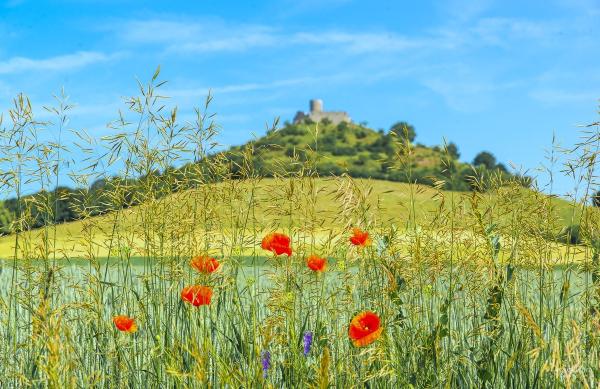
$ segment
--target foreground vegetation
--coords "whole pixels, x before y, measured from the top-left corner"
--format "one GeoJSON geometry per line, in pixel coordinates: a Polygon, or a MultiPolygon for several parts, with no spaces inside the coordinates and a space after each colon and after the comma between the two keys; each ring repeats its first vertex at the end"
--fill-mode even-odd
{"type": "MultiPolygon", "coordinates": [[[[594,186],[597,128],[575,153],[568,171],[580,181],[577,201],[568,204],[534,189],[524,189],[518,177],[474,172],[469,182],[475,190],[465,193],[444,190],[446,181],[433,180],[433,187],[422,187],[411,178],[415,148],[407,138],[398,138],[390,168],[405,175],[407,184],[355,179],[347,175],[324,179],[318,175],[319,150],[308,151],[302,159],[293,153],[275,176],[266,180],[253,162],[253,148],[245,148],[239,160],[210,152],[217,131],[209,116],[199,109],[196,123],[178,124],[176,110],[168,110],[153,85],[158,76],[128,103],[133,117],[124,115],[113,125],[117,134],[98,141],[79,131],[77,144],[88,157],[68,174],[75,187],[85,188],[118,167],[121,179],[107,187],[102,201],[111,212],[99,212],[91,191],[82,191],[75,208],[82,220],[57,225],[57,196],[36,198],[44,225],[30,231],[33,216],[27,207],[19,208],[10,232],[0,243],[4,259],[0,276],[0,387],[366,387],[596,387],[600,379],[600,284],[597,241],[598,211],[584,205],[594,186]],[[274,232],[290,237],[289,247],[266,245],[263,238],[274,232]],[[579,225],[577,246],[557,233],[570,225],[579,225]],[[357,318],[369,318],[368,336],[358,336],[357,318]],[[135,182],[137,207],[129,203],[130,184],[135,182]],[[189,168],[175,171],[168,168],[185,165],[189,168]],[[360,238],[354,228],[369,233],[360,238]]],[[[43,126],[35,121],[26,98],[20,97],[4,126],[4,185],[20,199],[26,182],[36,182],[50,194],[64,176],[62,158],[71,146],[36,136],[43,126]]],[[[58,133],[66,128],[68,107],[63,101],[55,111],[58,121],[44,126],[58,133]]],[[[464,179],[449,169],[442,172],[448,181],[464,179]]]]}

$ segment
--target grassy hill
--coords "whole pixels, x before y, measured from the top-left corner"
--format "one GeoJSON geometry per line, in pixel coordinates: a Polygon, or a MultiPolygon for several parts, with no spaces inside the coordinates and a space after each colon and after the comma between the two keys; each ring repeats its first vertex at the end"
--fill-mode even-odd
{"type": "MultiPolygon", "coordinates": [[[[196,189],[183,191],[133,207],[121,211],[22,233],[19,239],[19,257],[36,258],[49,246],[57,258],[76,258],[122,256],[125,249],[131,256],[142,256],[150,251],[168,253],[167,245],[188,245],[198,250],[216,250],[215,255],[253,255],[264,232],[274,230],[290,231],[299,242],[309,236],[321,242],[345,240],[349,227],[367,222],[372,230],[380,234],[392,225],[396,225],[404,237],[417,225],[426,235],[430,230],[438,238],[452,231],[470,241],[477,241],[472,235],[478,233],[477,213],[472,211],[475,206],[488,224],[494,223],[513,234],[518,228],[528,235],[539,224],[542,214],[536,206],[552,212],[545,218],[554,222],[550,228],[553,233],[580,218],[580,211],[564,200],[552,198],[516,187],[486,193],[462,192],[439,190],[426,186],[377,180],[342,178],[323,178],[279,179],[267,178],[254,180],[235,180],[206,185],[196,189]],[[234,253],[217,252],[224,240],[237,242],[238,251],[234,253]]],[[[15,246],[15,235],[0,237],[0,258],[13,257],[15,246]]],[[[566,255],[567,246],[554,246],[561,259],[566,255]]]]}
{"type": "MultiPolygon", "coordinates": [[[[490,154],[475,166],[459,161],[458,148],[454,145],[428,147],[412,143],[415,136],[414,128],[405,123],[399,123],[387,131],[376,131],[360,124],[344,123],[334,125],[326,120],[318,124],[308,121],[296,124],[287,123],[279,130],[272,129],[263,137],[225,151],[204,154],[194,162],[175,167],[157,161],[176,160],[175,156],[183,150],[185,142],[199,138],[197,134],[179,135],[186,140],[171,140],[169,145],[157,143],[152,150],[152,135],[143,148],[138,147],[140,134],[119,134],[107,140],[112,150],[128,149],[132,154],[113,158],[112,152],[98,157],[108,159],[89,162],[95,166],[109,165],[118,159],[126,160],[127,176],[107,177],[103,175],[88,187],[74,189],[62,186],[16,200],[12,198],[0,203],[0,233],[11,234],[18,214],[29,214],[24,229],[38,228],[51,223],[67,222],[140,204],[147,200],[148,191],[161,197],[177,191],[183,191],[193,188],[199,183],[234,178],[242,179],[250,177],[294,177],[307,175],[336,176],[348,175],[352,177],[416,183],[457,191],[484,190],[511,182],[527,184],[527,178],[514,176],[490,154]],[[117,200],[109,198],[116,192],[122,192],[122,198],[117,200]],[[83,212],[80,207],[84,202],[92,210],[83,212]],[[134,155],[144,151],[145,155],[134,155]]],[[[47,179],[40,175],[37,180],[48,186],[47,179]]],[[[31,172],[34,176],[44,171],[45,167],[31,172]]],[[[73,172],[73,176],[79,176],[80,172],[73,172]]]]}
{"type": "Polygon", "coordinates": [[[506,179],[513,178],[503,165],[493,162],[475,167],[460,161],[457,147],[453,144],[447,148],[440,146],[428,147],[418,143],[411,143],[415,135],[411,125],[400,123],[388,132],[382,130],[376,131],[360,124],[342,122],[336,125],[326,121],[317,124],[310,121],[294,124],[286,123],[282,129],[269,131],[266,136],[239,146],[233,147],[222,155],[237,162],[246,151],[253,153],[255,169],[263,176],[283,175],[306,168],[307,163],[321,175],[340,175],[344,173],[356,178],[371,178],[402,182],[415,182],[431,185],[443,180],[445,189],[463,191],[472,190],[471,176],[487,176],[496,175],[506,179]],[[290,158],[298,163],[290,163],[290,158]]]}

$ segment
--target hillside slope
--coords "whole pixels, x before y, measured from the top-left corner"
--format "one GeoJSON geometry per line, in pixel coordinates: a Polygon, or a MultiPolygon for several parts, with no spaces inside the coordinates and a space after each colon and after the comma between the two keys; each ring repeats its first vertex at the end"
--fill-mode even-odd
{"type": "MultiPolygon", "coordinates": [[[[471,210],[474,203],[485,215],[486,222],[498,224],[499,228],[514,229],[515,216],[523,228],[535,228],[539,223],[533,220],[530,225],[520,221],[540,216],[534,205],[549,200],[545,206],[552,209],[551,219],[555,221],[554,230],[571,223],[573,217],[577,218],[577,210],[564,200],[554,199],[522,189],[512,188],[503,193],[475,194],[477,202],[473,202],[474,193],[439,191],[426,186],[376,180],[341,178],[306,178],[302,179],[265,179],[241,181],[235,180],[208,185],[177,193],[120,211],[23,233],[19,239],[19,257],[33,258],[40,257],[47,243],[57,258],[83,258],[122,255],[124,251],[135,257],[151,251],[167,255],[169,245],[183,245],[202,250],[217,249],[223,239],[238,242],[239,254],[251,255],[258,246],[263,232],[272,230],[293,231],[299,237],[309,232],[323,240],[344,237],[350,226],[370,223],[372,229],[386,228],[393,224],[405,231],[413,220],[423,229],[447,231],[452,219],[455,230],[468,232],[474,229],[477,223],[471,210]],[[513,201],[521,203],[518,215],[510,214],[513,201]]],[[[0,237],[0,258],[12,258],[15,246],[15,236],[0,237]]],[[[216,252],[220,255],[236,254],[216,252]]]]}
{"type": "Polygon", "coordinates": [[[294,124],[286,123],[282,129],[269,131],[266,136],[239,146],[235,146],[221,155],[238,162],[245,152],[253,152],[254,167],[262,176],[284,175],[306,168],[307,162],[321,175],[340,175],[344,173],[356,178],[371,178],[402,182],[416,182],[432,186],[443,179],[445,189],[463,191],[472,190],[472,176],[488,176],[495,175],[505,180],[513,177],[502,164],[478,165],[475,170],[471,165],[460,161],[457,147],[453,145],[447,149],[442,146],[428,147],[418,143],[412,144],[415,134],[411,125],[400,123],[387,132],[382,130],[376,131],[360,124],[343,122],[335,125],[325,120],[317,124],[309,120],[302,123],[294,124]],[[290,158],[297,161],[296,165],[290,162],[290,158]]]}
{"type": "MultiPolygon", "coordinates": [[[[110,153],[102,155],[92,162],[93,166],[109,165],[118,159],[129,167],[124,176],[107,177],[104,172],[92,173],[100,176],[89,187],[73,188],[62,186],[17,199],[12,198],[0,203],[0,233],[9,234],[15,230],[15,224],[20,224],[22,229],[34,229],[48,224],[68,222],[144,203],[151,196],[160,197],[194,188],[199,184],[233,178],[244,179],[250,177],[294,177],[307,175],[332,176],[347,175],[353,177],[425,184],[455,191],[485,190],[505,185],[510,181],[526,186],[528,179],[511,175],[490,153],[479,153],[488,156],[473,165],[458,161],[458,146],[451,144],[446,147],[430,147],[411,143],[415,136],[414,128],[405,123],[396,123],[389,132],[372,130],[363,125],[342,122],[336,126],[325,120],[319,123],[307,121],[297,124],[286,123],[281,129],[269,131],[265,136],[225,151],[202,154],[191,162],[189,156],[183,156],[184,150],[198,148],[181,146],[202,137],[197,134],[180,134],[180,142],[172,140],[167,144],[160,144],[160,137],[149,137],[154,140],[140,141],[139,134],[119,135],[109,141],[112,150],[127,150],[129,154],[114,156],[110,153]],[[176,161],[180,158],[185,161],[176,167],[163,161],[176,161]],[[138,143],[147,145],[139,149],[138,143]],[[26,221],[16,215],[26,216],[26,221]]],[[[81,174],[74,170],[73,177],[81,174]]]]}

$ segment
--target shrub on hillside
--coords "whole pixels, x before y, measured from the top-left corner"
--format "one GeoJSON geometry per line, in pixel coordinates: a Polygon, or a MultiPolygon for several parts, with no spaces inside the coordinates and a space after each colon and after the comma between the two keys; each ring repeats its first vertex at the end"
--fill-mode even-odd
{"type": "Polygon", "coordinates": [[[582,243],[580,227],[578,224],[573,224],[568,226],[567,226],[562,229],[558,236],[558,241],[566,244],[570,244],[574,245],[582,243]]]}
{"type": "Polygon", "coordinates": [[[592,202],[593,206],[598,207],[600,207],[600,190],[597,190],[592,196],[592,202]]]}
{"type": "Polygon", "coordinates": [[[344,173],[345,171],[346,170],[339,165],[334,162],[330,161],[326,161],[324,162],[319,162],[317,165],[317,171],[320,175],[324,176],[335,175],[340,175],[344,173]]]}
{"type": "Polygon", "coordinates": [[[336,145],[331,152],[332,152],[333,155],[338,156],[352,156],[356,155],[357,151],[355,147],[351,146],[341,145],[336,145]]]}
{"type": "Polygon", "coordinates": [[[362,139],[366,137],[367,135],[367,131],[361,128],[356,131],[355,135],[357,139],[362,139]]]}
{"type": "Polygon", "coordinates": [[[3,234],[8,234],[12,232],[12,224],[14,220],[14,214],[13,214],[2,204],[0,204],[0,234],[5,235],[3,234]]]}
{"type": "Polygon", "coordinates": [[[308,133],[307,129],[305,127],[293,125],[292,126],[284,127],[283,129],[279,130],[279,135],[288,136],[302,136],[308,133]]]}
{"type": "Polygon", "coordinates": [[[335,134],[331,132],[327,132],[318,138],[318,142],[321,149],[321,150],[328,151],[334,148],[334,147],[336,143],[336,136],[335,134]]]}

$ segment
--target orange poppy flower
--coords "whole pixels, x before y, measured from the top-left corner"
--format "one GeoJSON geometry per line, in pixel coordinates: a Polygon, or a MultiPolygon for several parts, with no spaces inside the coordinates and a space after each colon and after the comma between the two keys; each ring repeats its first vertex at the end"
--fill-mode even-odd
{"type": "Polygon", "coordinates": [[[380,325],[380,318],[374,313],[370,311],[364,311],[355,316],[352,320],[349,327],[349,336],[355,347],[361,347],[366,346],[372,343],[380,337],[383,329],[380,325]]]}
{"type": "Polygon", "coordinates": [[[212,273],[218,269],[221,264],[214,258],[206,256],[197,256],[191,259],[190,265],[199,272],[207,274],[212,273]]]}
{"type": "Polygon", "coordinates": [[[186,287],[182,290],[181,295],[182,300],[191,304],[196,307],[202,305],[207,305],[211,304],[212,290],[210,287],[198,285],[195,285],[186,287]]]}
{"type": "Polygon", "coordinates": [[[367,246],[371,244],[371,240],[369,237],[369,233],[358,228],[353,228],[353,234],[349,239],[352,244],[356,246],[367,246]]]}
{"type": "Polygon", "coordinates": [[[118,315],[113,317],[113,321],[115,325],[118,330],[124,332],[133,333],[137,331],[137,326],[134,319],[124,315],[118,315]]]}
{"type": "Polygon", "coordinates": [[[321,272],[325,270],[326,269],[327,261],[326,259],[313,254],[308,257],[306,261],[307,262],[307,266],[312,270],[316,272],[321,272]]]}
{"type": "Polygon", "coordinates": [[[290,244],[290,239],[287,235],[275,232],[268,234],[264,237],[260,246],[264,249],[272,252],[276,255],[287,254],[285,255],[292,256],[292,250],[290,244]]]}

